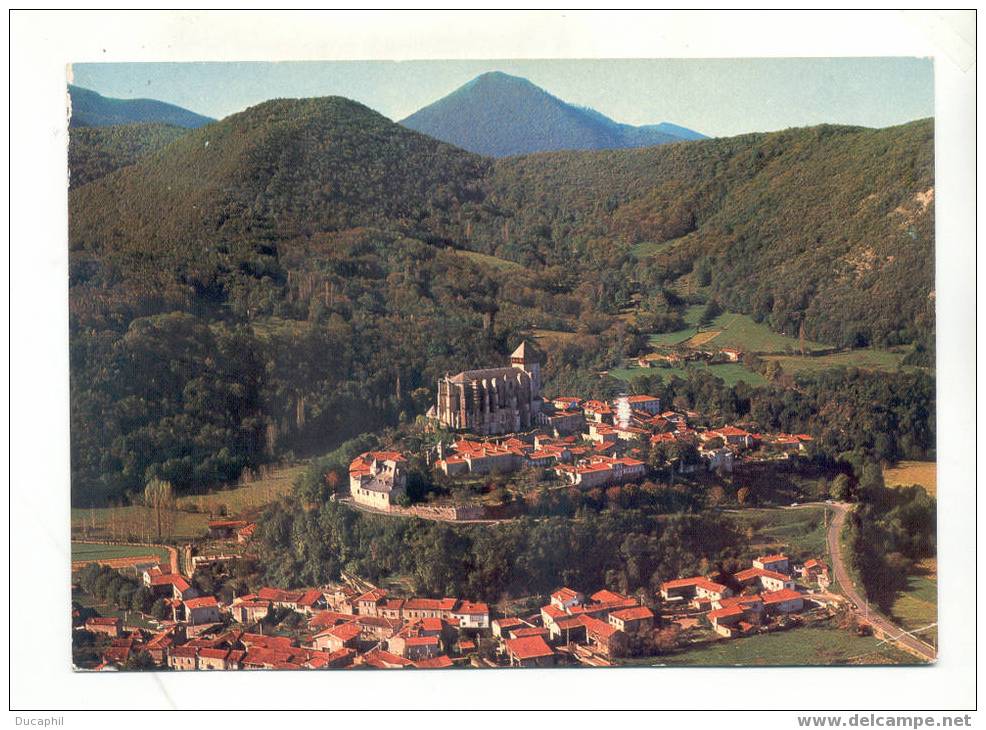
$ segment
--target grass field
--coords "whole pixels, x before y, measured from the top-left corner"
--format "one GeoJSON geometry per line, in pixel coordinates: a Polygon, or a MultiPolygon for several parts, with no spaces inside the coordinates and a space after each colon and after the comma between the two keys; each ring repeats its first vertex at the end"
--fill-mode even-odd
{"type": "Polygon", "coordinates": [[[883,474],[886,485],[891,487],[896,486],[909,486],[915,484],[922,486],[931,496],[935,497],[937,493],[937,477],[936,462],[912,461],[902,461],[892,468],[885,468],[883,474]]]}
{"type": "Polygon", "coordinates": [[[618,368],[608,371],[612,377],[628,381],[638,375],[658,375],[667,380],[674,376],[684,378],[692,371],[703,370],[725,381],[726,385],[731,386],[743,380],[750,385],[761,385],[767,382],[763,376],[750,370],[738,363],[730,363],[709,365],[703,363],[692,365],[688,367],[656,368],[618,368]]]}
{"type": "Polygon", "coordinates": [[[203,495],[189,495],[178,499],[178,505],[180,509],[195,507],[201,512],[219,513],[221,505],[225,507],[228,514],[235,515],[256,509],[277,500],[281,496],[291,491],[295,480],[306,468],[302,465],[274,469],[268,477],[258,479],[250,483],[203,495]]]}
{"type": "Polygon", "coordinates": [[[893,372],[900,369],[905,354],[887,350],[860,349],[811,357],[803,357],[796,355],[783,355],[764,358],[777,361],[785,372],[794,374],[799,373],[815,373],[825,370],[838,367],[855,367],[866,370],[886,371],[893,372]]]}
{"type": "Polygon", "coordinates": [[[140,557],[147,555],[156,555],[160,562],[168,563],[169,555],[166,550],[149,546],[123,545],[95,544],[71,542],[71,556],[72,562],[81,561],[94,561],[118,558],[140,557]]]}
{"type": "MultiPolygon", "coordinates": [[[[784,335],[773,331],[767,325],[756,322],[747,315],[730,312],[726,312],[718,316],[707,326],[700,329],[698,324],[706,305],[692,305],[686,309],[684,316],[687,327],[675,332],[651,335],[650,342],[654,347],[665,347],[686,343],[686,346],[698,348],[720,348],[729,347],[756,353],[783,353],[791,351],[800,351],[800,342],[797,337],[784,335]]],[[[805,347],[809,350],[827,349],[829,346],[806,340],[805,347]]]]}
{"type": "MultiPolygon", "coordinates": [[[[936,560],[932,559],[921,563],[913,574],[908,577],[908,588],[899,595],[891,610],[893,618],[905,629],[911,631],[922,629],[937,621],[937,569],[936,560]]],[[[937,627],[919,633],[917,637],[932,643],[937,643],[937,627]]]]}
{"type": "Polygon", "coordinates": [[[522,265],[516,262],[489,255],[471,251],[460,250],[456,250],[455,253],[480,265],[486,266],[501,271],[509,271],[521,269],[522,265]]]}
{"type": "MultiPolygon", "coordinates": [[[[155,516],[151,510],[142,506],[128,506],[113,508],[72,508],[71,513],[71,527],[73,535],[80,536],[86,528],[91,539],[109,538],[113,536],[112,525],[117,524],[117,537],[122,538],[130,536],[152,539],[156,529],[155,516]],[[95,519],[95,530],[91,524],[91,518],[95,519]]],[[[174,515],[174,531],[172,537],[175,541],[196,539],[205,536],[207,529],[208,515],[178,511],[174,515]]]]}
{"type": "Polygon", "coordinates": [[[920,662],[910,655],[872,637],[861,637],[835,627],[812,626],[750,637],[718,641],[675,654],[649,659],[650,664],[713,666],[781,666],[859,664],[915,664],[920,662]]]}
{"type": "Polygon", "coordinates": [[[824,508],[820,506],[792,509],[747,509],[728,513],[743,533],[748,533],[748,542],[764,550],[778,551],[783,550],[793,558],[824,557],[826,548],[824,508]]]}
{"type": "MultiPolygon", "coordinates": [[[[269,477],[259,479],[249,484],[237,486],[207,494],[182,496],[177,500],[178,510],[174,514],[175,525],[172,539],[177,541],[202,538],[206,533],[210,514],[219,514],[222,506],[230,516],[256,510],[277,499],[291,490],[295,479],[305,467],[299,465],[274,469],[269,477]],[[184,511],[197,508],[197,512],[184,511]]],[[[155,517],[151,510],[139,505],[113,508],[72,508],[71,513],[72,534],[79,537],[87,529],[91,539],[109,538],[113,536],[112,525],[117,524],[116,536],[121,538],[131,535],[138,536],[142,539],[152,539],[156,529],[155,517]],[[94,518],[95,529],[91,526],[94,518]]]]}

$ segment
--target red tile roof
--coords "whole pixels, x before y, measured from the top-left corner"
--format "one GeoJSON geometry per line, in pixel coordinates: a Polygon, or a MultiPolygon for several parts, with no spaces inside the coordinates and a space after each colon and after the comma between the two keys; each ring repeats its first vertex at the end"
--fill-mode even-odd
{"type": "Polygon", "coordinates": [[[635,606],[637,607],[628,608],[613,612],[611,615],[623,621],[629,621],[647,619],[652,619],[654,615],[652,611],[648,608],[643,606],[635,606]]]}
{"type": "Polygon", "coordinates": [[[414,665],[411,661],[387,651],[380,649],[375,649],[362,656],[364,662],[369,665],[378,668],[401,668],[414,665]]]}
{"type": "Polygon", "coordinates": [[[608,602],[623,601],[627,599],[627,597],[621,594],[605,589],[603,589],[591,595],[590,597],[592,601],[603,603],[608,602]]]}
{"type": "Polygon", "coordinates": [[[708,612],[707,616],[710,621],[726,617],[742,615],[744,612],[742,607],[738,605],[732,605],[708,612]]]}
{"type": "Polygon", "coordinates": [[[802,594],[790,589],[784,589],[776,591],[760,594],[765,605],[769,605],[803,598],[802,594]]]}
{"type": "Polygon", "coordinates": [[[475,603],[467,601],[460,601],[458,606],[454,611],[454,613],[462,615],[487,615],[489,612],[489,606],[485,603],[475,603]]]}
{"type": "Polygon", "coordinates": [[[727,587],[721,584],[716,583],[704,577],[697,576],[695,577],[683,578],[665,582],[661,586],[662,590],[691,586],[702,587],[707,590],[715,592],[720,592],[727,587]]]}
{"type": "Polygon", "coordinates": [[[440,655],[438,656],[413,662],[413,666],[420,669],[432,669],[447,668],[453,666],[452,660],[447,655],[440,655]]]}
{"type": "Polygon", "coordinates": [[[315,589],[310,589],[304,593],[298,601],[299,606],[309,607],[313,606],[317,601],[323,600],[323,596],[322,591],[315,589]]]}
{"type": "Polygon", "coordinates": [[[587,615],[584,615],[579,618],[582,623],[590,633],[600,637],[608,639],[620,630],[608,623],[587,615]]]}
{"type": "Polygon", "coordinates": [[[744,583],[754,578],[761,577],[767,577],[782,581],[791,581],[790,577],[778,572],[754,567],[737,572],[734,576],[737,581],[744,583]]]}
{"type": "Polygon", "coordinates": [[[186,607],[193,610],[198,608],[217,607],[218,605],[217,599],[213,596],[205,596],[201,597],[188,599],[184,601],[186,607]]]}
{"type": "Polygon", "coordinates": [[[318,629],[333,626],[337,624],[352,621],[356,618],[354,615],[325,610],[317,613],[309,619],[309,628],[318,629]]]}
{"type": "Polygon", "coordinates": [[[532,636],[513,639],[509,639],[504,642],[508,652],[519,660],[531,659],[549,656],[553,656],[554,652],[545,642],[541,636],[532,636]]]}
{"type": "Polygon", "coordinates": [[[558,589],[551,594],[551,598],[564,602],[566,602],[578,599],[580,594],[571,588],[563,587],[558,589]]]}
{"type": "Polygon", "coordinates": [[[405,601],[404,610],[426,610],[451,611],[454,609],[457,602],[454,598],[431,599],[423,598],[412,598],[405,601]]]}
{"type": "Polygon", "coordinates": [[[508,631],[512,638],[520,638],[528,636],[545,636],[549,634],[548,628],[540,627],[528,627],[527,626],[520,628],[513,628],[508,631]]]}
{"type": "Polygon", "coordinates": [[[756,561],[763,563],[768,563],[788,560],[788,556],[781,554],[772,554],[758,557],[756,561]]]}

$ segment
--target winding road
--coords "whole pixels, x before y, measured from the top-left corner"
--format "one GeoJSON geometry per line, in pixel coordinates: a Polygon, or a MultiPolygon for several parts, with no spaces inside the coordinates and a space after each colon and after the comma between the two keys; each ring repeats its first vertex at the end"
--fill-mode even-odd
{"type": "MultiPolygon", "coordinates": [[[[840,536],[851,508],[848,503],[832,503],[827,506],[832,508],[834,515],[828,530],[827,537],[828,551],[831,558],[834,577],[845,595],[859,613],[860,607],[868,605],[863,597],[857,590],[849,575],[841,550],[840,536]]],[[[914,654],[928,661],[935,661],[937,652],[934,647],[910,635],[873,608],[867,608],[865,619],[889,641],[892,641],[914,654]]]]}

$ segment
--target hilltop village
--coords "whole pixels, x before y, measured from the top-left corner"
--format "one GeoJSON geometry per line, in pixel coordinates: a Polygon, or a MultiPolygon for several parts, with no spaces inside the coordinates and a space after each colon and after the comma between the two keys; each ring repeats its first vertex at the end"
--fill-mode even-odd
{"type": "MultiPolygon", "coordinates": [[[[660,397],[645,394],[623,395],[607,402],[565,394],[542,398],[539,358],[530,345],[524,342],[512,353],[508,366],[464,371],[439,380],[437,402],[428,413],[429,422],[448,435],[422,455],[431,468],[451,478],[493,474],[505,475],[532,468],[548,482],[585,489],[641,481],[650,469],[642,458],[644,450],[663,454],[662,465],[682,477],[704,471],[730,473],[738,461],[771,461],[805,453],[813,438],[809,434],[758,433],[729,424],[711,427],[698,424],[706,419],[697,412],[662,408],[660,397]]],[[[361,453],[349,466],[350,499],[364,508],[386,511],[403,511],[409,453],[392,450],[361,453]]],[[[457,504],[450,507],[450,515],[462,518],[483,518],[482,506],[457,504]]]]}
{"type": "MultiPolygon", "coordinates": [[[[89,636],[91,669],[166,668],[177,670],[368,668],[525,667],[563,663],[606,666],[627,657],[653,657],[684,632],[700,643],[831,619],[841,599],[828,592],[829,568],[815,557],[797,566],[784,554],[763,555],[739,572],[670,577],[652,594],[626,595],[598,586],[588,592],[561,585],[541,607],[497,607],[465,597],[427,597],[400,595],[348,574],[342,582],[287,591],[272,586],[232,596],[196,589],[193,575],[249,551],[257,524],[242,519],[214,519],[208,523],[212,554],[187,555],[184,575],[175,563],[94,561],[75,572],[77,590],[94,592],[115,581],[117,595],[144,594],[155,615],[134,611],[139,620],[130,624],[125,616],[102,616],[78,604],[72,612],[77,635],[89,636]]],[[[422,457],[430,469],[451,479],[532,469],[560,487],[581,490],[642,480],[650,468],[640,457],[643,448],[677,447],[662,457],[673,472],[684,476],[703,471],[729,472],[740,459],[783,459],[806,450],[810,435],[752,433],[734,425],[700,426],[701,414],[664,408],[658,396],[625,394],[608,403],[566,394],[547,399],[541,397],[539,364],[532,348],[524,342],[513,352],[508,366],[465,371],[439,381],[437,402],[428,415],[430,427],[440,438],[421,455],[396,449],[361,452],[349,465],[348,495],[339,498],[356,508],[382,513],[468,520],[486,517],[481,505],[455,505],[440,512],[407,505],[408,460],[422,457]]]]}

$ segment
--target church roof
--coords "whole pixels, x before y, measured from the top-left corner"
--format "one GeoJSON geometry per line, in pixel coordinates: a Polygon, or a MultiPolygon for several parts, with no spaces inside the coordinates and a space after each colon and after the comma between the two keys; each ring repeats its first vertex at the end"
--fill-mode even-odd
{"type": "Polygon", "coordinates": [[[451,382],[458,383],[470,382],[476,380],[500,378],[514,378],[520,375],[526,377],[527,374],[515,367],[501,367],[499,368],[493,368],[463,371],[455,375],[450,378],[451,382]]]}
{"type": "Polygon", "coordinates": [[[521,343],[511,355],[511,360],[515,359],[519,359],[526,363],[533,363],[537,362],[537,354],[533,347],[523,340],[521,343]]]}

